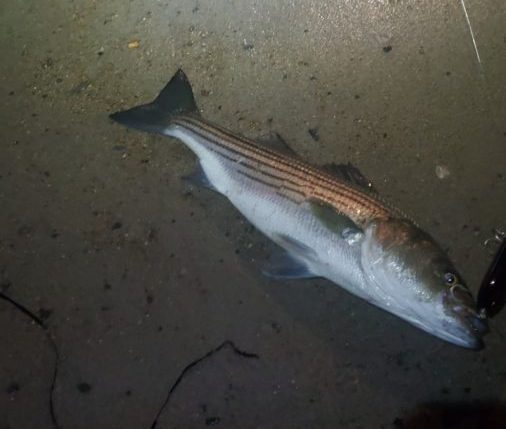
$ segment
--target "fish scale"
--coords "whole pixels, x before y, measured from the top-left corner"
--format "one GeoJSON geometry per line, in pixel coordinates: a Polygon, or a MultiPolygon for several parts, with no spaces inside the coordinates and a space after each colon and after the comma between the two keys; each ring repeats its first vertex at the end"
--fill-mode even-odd
{"type": "MultiPolygon", "coordinates": [[[[167,135],[180,139],[199,156],[200,163],[209,180],[219,192],[226,196],[235,207],[258,229],[274,241],[279,244],[277,236],[286,236],[305,244],[309,247],[315,249],[325,249],[332,248],[332,253],[336,259],[347,262],[339,265],[339,269],[333,269],[334,273],[330,273],[330,267],[306,260],[303,261],[315,276],[330,277],[338,277],[343,287],[353,293],[365,298],[366,294],[360,286],[364,284],[360,264],[360,260],[357,256],[358,249],[351,249],[344,239],[339,239],[326,228],[316,219],[308,206],[287,196],[286,193],[273,193],[271,187],[253,178],[248,178],[241,174],[241,168],[244,164],[232,159],[223,157],[221,153],[212,150],[212,146],[207,139],[189,127],[182,127],[178,120],[174,127],[166,130],[167,135]]],[[[322,260],[325,255],[317,254],[318,259],[322,260]]],[[[295,256],[304,259],[301,255],[295,256]]]]}
{"type": "MultiPolygon", "coordinates": [[[[393,208],[388,207],[386,203],[362,190],[358,190],[348,183],[345,183],[307,163],[287,157],[257,145],[251,141],[224,131],[198,118],[184,117],[174,117],[173,121],[174,127],[180,127],[182,132],[176,135],[181,136],[193,133],[195,138],[200,137],[201,148],[189,146],[198,154],[202,153],[203,148],[207,147],[224,157],[237,163],[238,167],[245,166],[251,171],[251,175],[275,188],[280,193],[284,193],[284,187],[289,191],[300,194],[299,202],[312,198],[319,200],[332,206],[353,220],[359,225],[364,225],[372,218],[386,218],[398,212],[393,208]]],[[[167,131],[168,135],[174,135],[173,131],[167,131]]]]}

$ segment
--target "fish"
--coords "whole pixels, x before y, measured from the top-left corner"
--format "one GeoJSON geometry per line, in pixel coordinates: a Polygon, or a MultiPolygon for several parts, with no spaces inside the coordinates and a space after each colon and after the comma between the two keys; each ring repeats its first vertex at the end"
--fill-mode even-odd
{"type": "Polygon", "coordinates": [[[377,193],[372,184],[357,168],[350,164],[333,164],[321,167],[305,162],[278,134],[259,140],[249,139],[204,119],[199,112],[190,82],[180,68],[153,101],[111,114],[111,120],[128,127],[177,139],[186,145],[197,157],[197,168],[187,179],[213,190],[226,197],[245,218],[280,248],[262,272],[274,279],[295,279],[324,278],[372,304],[445,341],[466,348],[479,350],[484,347],[483,337],[488,331],[487,316],[477,311],[475,299],[447,255],[432,237],[401,211],[389,203],[377,193]]]}

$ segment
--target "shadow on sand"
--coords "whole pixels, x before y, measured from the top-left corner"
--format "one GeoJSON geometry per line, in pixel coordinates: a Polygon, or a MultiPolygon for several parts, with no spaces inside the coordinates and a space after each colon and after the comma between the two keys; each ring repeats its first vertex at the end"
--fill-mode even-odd
{"type": "Polygon", "coordinates": [[[470,402],[432,402],[421,405],[414,409],[413,413],[408,415],[401,419],[396,419],[393,426],[396,429],[424,429],[428,428],[435,429],[480,429],[484,428],[491,429],[497,429],[506,427],[506,403],[494,401],[474,401],[470,402]]]}

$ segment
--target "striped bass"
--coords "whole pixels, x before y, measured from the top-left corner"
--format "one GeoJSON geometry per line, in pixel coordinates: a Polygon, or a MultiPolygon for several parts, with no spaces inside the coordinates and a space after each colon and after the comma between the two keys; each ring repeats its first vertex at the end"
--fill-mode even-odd
{"type": "Polygon", "coordinates": [[[401,212],[382,200],[362,174],[352,165],[334,165],[333,169],[315,167],[302,160],[278,137],[262,143],[242,137],[202,119],[195,102],[191,86],[183,71],[179,70],[153,102],[112,114],[112,119],[126,126],[175,138],[183,142],[198,158],[199,170],[192,177],[200,183],[224,195],[252,224],[283,249],[283,253],[272,262],[264,274],[284,279],[323,277],[375,305],[442,339],[460,346],[476,349],[483,348],[482,336],[488,331],[486,315],[476,312],[476,303],[448,257],[432,238],[401,212]]]}

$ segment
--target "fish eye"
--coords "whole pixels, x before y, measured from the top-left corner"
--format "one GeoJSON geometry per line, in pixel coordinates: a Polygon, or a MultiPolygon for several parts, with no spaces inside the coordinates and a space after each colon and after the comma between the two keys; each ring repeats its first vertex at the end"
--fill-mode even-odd
{"type": "Polygon", "coordinates": [[[451,286],[456,284],[457,282],[457,278],[455,274],[448,272],[444,274],[444,279],[447,285],[451,286]]]}

